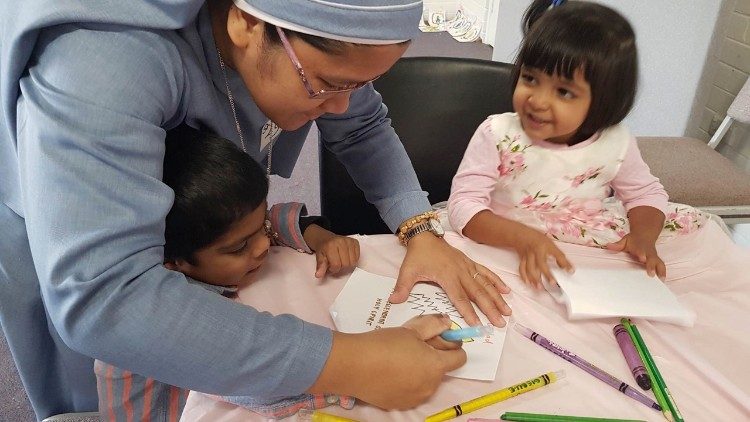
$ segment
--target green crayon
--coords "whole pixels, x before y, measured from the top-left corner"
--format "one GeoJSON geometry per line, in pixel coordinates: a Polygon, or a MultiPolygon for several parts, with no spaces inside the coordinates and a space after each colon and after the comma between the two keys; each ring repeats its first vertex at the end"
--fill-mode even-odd
{"type": "Polygon", "coordinates": [[[641,420],[623,419],[600,418],[594,417],[571,416],[540,414],[521,413],[511,412],[507,412],[501,415],[502,420],[521,422],[646,422],[641,420]]]}

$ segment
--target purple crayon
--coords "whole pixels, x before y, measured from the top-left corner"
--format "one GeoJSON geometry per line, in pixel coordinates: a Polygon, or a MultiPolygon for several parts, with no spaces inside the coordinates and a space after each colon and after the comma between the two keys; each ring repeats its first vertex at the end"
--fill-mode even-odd
{"type": "Polygon", "coordinates": [[[552,342],[541,335],[518,323],[514,323],[514,328],[521,334],[540,346],[569,362],[628,396],[657,411],[663,410],[658,404],[632,387],[597,367],[589,363],[577,355],[552,342]]]}
{"type": "Polygon", "coordinates": [[[628,332],[622,324],[618,324],[613,328],[613,332],[619,345],[625,359],[637,383],[642,389],[647,390],[651,389],[651,382],[649,378],[645,367],[636,348],[632,341],[628,332]]]}

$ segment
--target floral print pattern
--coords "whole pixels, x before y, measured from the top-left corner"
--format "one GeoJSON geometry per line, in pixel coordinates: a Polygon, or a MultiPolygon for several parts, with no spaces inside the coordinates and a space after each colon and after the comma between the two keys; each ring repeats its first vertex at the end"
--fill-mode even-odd
{"type": "Polygon", "coordinates": [[[518,134],[511,139],[507,134],[497,145],[497,147],[499,154],[500,164],[497,168],[500,176],[506,176],[510,175],[514,177],[525,170],[526,166],[524,156],[524,152],[529,145],[523,146],[520,143],[520,134],[518,134]]]}
{"type": "Polygon", "coordinates": [[[596,234],[600,232],[610,232],[620,238],[627,233],[627,219],[609,211],[602,200],[591,198],[580,198],[566,197],[561,200],[557,197],[552,201],[543,201],[550,196],[538,192],[534,195],[528,195],[518,204],[519,208],[534,213],[536,218],[544,224],[546,234],[554,239],[573,243],[599,247],[604,246],[597,238],[596,234]]]}
{"type": "MultiPolygon", "coordinates": [[[[559,151],[536,146],[521,132],[520,125],[501,133],[496,142],[499,161],[497,169],[498,181],[505,180],[504,187],[493,192],[493,200],[503,203],[504,216],[541,231],[556,240],[595,247],[603,247],[619,240],[629,232],[627,212],[622,202],[612,195],[610,183],[619,170],[631,135],[612,135],[605,140],[601,138],[583,149],[559,151]]],[[[692,233],[704,225],[708,219],[707,215],[687,205],[669,203],[664,227],[660,239],[692,233]]]]}
{"type": "Polygon", "coordinates": [[[571,187],[577,187],[584,183],[585,181],[595,179],[599,176],[601,172],[604,168],[604,166],[600,166],[596,168],[590,168],[586,170],[583,174],[580,174],[572,178],[571,187]]]}
{"type": "Polygon", "coordinates": [[[678,204],[675,204],[674,209],[666,214],[664,230],[681,234],[688,234],[696,231],[706,223],[707,217],[706,215],[698,210],[691,207],[678,204]]]}

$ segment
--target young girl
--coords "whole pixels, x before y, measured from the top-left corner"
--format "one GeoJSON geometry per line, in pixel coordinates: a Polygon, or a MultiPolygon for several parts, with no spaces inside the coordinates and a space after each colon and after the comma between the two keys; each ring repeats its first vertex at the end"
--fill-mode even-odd
{"type": "Polygon", "coordinates": [[[644,265],[649,276],[666,277],[666,268],[655,247],[658,238],[693,232],[705,222],[707,216],[688,206],[668,203],[668,196],[642,159],[635,139],[621,123],[633,105],[637,83],[637,56],[634,32],[625,18],[607,6],[581,1],[535,0],[524,15],[524,40],[515,64],[514,113],[490,116],[478,129],[470,143],[453,182],[448,208],[451,224],[456,231],[480,243],[515,248],[520,258],[519,274],[525,282],[540,286],[542,276],[554,282],[547,263],[553,257],[559,267],[572,272],[572,265],[552,240],[592,246],[627,252],[644,265]]]}

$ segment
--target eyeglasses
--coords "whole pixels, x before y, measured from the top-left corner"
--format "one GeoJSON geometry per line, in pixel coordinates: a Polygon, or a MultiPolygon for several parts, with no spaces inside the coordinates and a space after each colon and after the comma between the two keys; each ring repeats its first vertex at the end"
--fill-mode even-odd
{"type": "Polygon", "coordinates": [[[354,83],[344,86],[336,86],[326,89],[315,91],[306,76],[301,64],[284,32],[280,27],[276,26],[276,29],[285,50],[290,60],[295,67],[308,94],[311,99],[317,99],[356,90],[378,79],[380,76],[374,78],[367,81],[354,83]]]}

